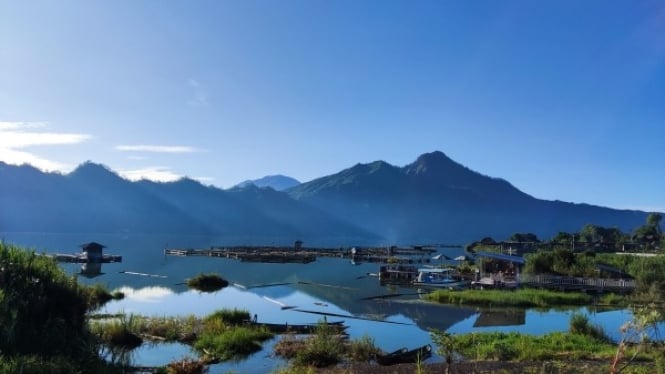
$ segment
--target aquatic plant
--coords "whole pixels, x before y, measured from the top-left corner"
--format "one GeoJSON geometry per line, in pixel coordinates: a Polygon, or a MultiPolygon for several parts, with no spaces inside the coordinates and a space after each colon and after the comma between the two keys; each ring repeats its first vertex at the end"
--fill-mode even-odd
{"type": "Polygon", "coordinates": [[[202,292],[215,292],[223,288],[228,286],[229,282],[224,279],[220,276],[216,274],[211,274],[201,273],[195,277],[188,280],[187,283],[188,287],[195,289],[202,292]]]}
{"type": "Polygon", "coordinates": [[[246,323],[250,320],[250,315],[249,311],[242,309],[220,309],[205,317],[205,323],[214,323],[216,320],[226,325],[238,325],[246,323]]]}
{"type": "Polygon", "coordinates": [[[580,293],[570,293],[536,289],[521,289],[513,291],[497,290],[463,290],[461,291],[437,290],[425,296],[427,299],[441,303],[483,306],[508,306],[531,307],[544,307],[562,305],[586,305],[592,303],[592,297],[586,294],[580,293]]]}

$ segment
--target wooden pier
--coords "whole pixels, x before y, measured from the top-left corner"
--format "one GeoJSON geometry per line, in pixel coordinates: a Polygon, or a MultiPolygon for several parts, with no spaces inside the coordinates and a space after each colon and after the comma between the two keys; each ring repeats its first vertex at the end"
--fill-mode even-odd
{"type": "Polygon", "coordinates": [[[282,263],[309,263],[314,261],[319,257],[346,258],[358,263],[364,262],[402,264],[429,263],[431,254],[437,250],[429,247],[414,247],[410,248],[390,247],[316,248],[302,248],[267,246],[235,246],[231,247],[212,247],[208,249],[192,249],[172,248],[164,250],[164,255],[173,256],[193,256],[216,257],[234,259],[245,262],[282,263]]]}
{"type": "Polygon", "coordinates": [[[636,288],[636,284],[635,280],[602,278],[591,278],[573,277],[549,275],[531,275],[521,274],[519,280],[513,278],[507,279],[503,279],[494,276],[486,277],[472,283],[473,287],[506,289],[522,287],[542,288],[563,291],[577,291],[597,293],[610,292],[627,293],[631,292],[636,288]]]}
{"type": "Polygon", "coordinates": [[[543,275],[521,275],[519,281],[520,285],[532,287],[538,287],[566,291],[571,291],[575,290],[587,292],[612,292],[627,293],[633,291],[636,287],[636,281],[631,279],[590,278],[543,275]]]}

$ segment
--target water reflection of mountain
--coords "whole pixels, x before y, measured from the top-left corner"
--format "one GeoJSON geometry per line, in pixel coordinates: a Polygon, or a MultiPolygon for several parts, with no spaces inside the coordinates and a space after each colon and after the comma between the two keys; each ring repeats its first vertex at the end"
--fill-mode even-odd
{"type": "Polygon", "coordinates": [[[472,327],[508,326],[516,326],[525,324],[526,312],[524,309],[495,309],[491,310],[482,310],[479,314],[472,327]]]}

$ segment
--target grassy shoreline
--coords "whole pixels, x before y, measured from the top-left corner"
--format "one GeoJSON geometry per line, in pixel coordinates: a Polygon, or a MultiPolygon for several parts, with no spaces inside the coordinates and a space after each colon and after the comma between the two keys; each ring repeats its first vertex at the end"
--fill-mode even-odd
{"type": "MultiPolygon", "coordinates": [[[[447,304],[478,306],[535,307],[570,306],[575,306],[590,305],[594,303],[594,298],[587,294],[576,292],[564,292],[536,289],[500,290],[475,290],[470,289],[461,291],[441,290],[437,290],[425,295],[426,299],[435,302],[447,304]]],[[[627,304],[625,298],[612,294],[602,296],[598,301],[602,305],[608,305],[619,306],[627,304]]]]}

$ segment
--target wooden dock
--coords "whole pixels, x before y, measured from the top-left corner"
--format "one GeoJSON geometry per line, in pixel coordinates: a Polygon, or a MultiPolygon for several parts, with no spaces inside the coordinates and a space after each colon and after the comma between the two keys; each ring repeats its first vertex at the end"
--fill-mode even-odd
{"type": "Polygon", "coordinates": [[[542,288],[563,291],[571,291],[594,292],[598,293],[609,292],[628,293],[632,291],[636,288],[636,284],[635,280],[600,278],[591,278],[573,277],[549,275],[529,275],[521,274],[519,280],[513,279],[501,279],[497,277],[485,277],[472,283],[473,287],[508,289],[522,287],[542,288]]]}
{"type": "Polygon", "coordinates": [[[545,288],[566,291],[572,291],[574,290],[588,292],[612,292],[627,293],[633,291],[636,287],[636,280],[627,279],[593,278],[570,277],[547,275],[520,275],[519,284],[524,286],[545,288]]]}
{"type": "Polygon", "coordinates": [[[118,255],[104,255],[100,258],[91,258],[85,255],[81,254],[55,254],[48,256],[54,258],[57,262],[76,263],[109,263],[122,262],[122,256],[118,255]]]}
{"type": "Polygon", "coordinates": [[[409,264],[420,263],[429,263],[431,254],[435,249],[425,247],[402,248],[398,247],[334,248],[302,248],[267,246],[234,246],[232,247],[212,247],[208,249],[192,249],[172,248],[164,250],[164,255],[171,256],[198,256],[234,259],[245,262],[284,263],[310,263],[321,257],[346,258],[358,263],[364,262],[377,263],[409,264]]]}

